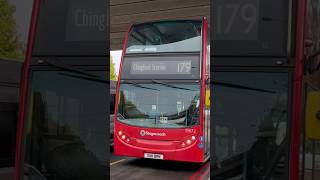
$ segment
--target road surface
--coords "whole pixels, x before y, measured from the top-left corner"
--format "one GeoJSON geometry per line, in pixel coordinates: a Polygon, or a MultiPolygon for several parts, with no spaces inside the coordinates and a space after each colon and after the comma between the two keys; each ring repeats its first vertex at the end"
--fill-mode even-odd
{"type": "Polygon", "coordinates": [[[142,180],[177,180],[177,179],[182,180],[202,179],[206,180],[209,179],[210,173],[210,161],[202,164],[190,163],[171,161],[156,160],[139,158],[130,158],[115,156],[111,151],[110,166],[110,180],[126,179],[133,180],[137,179],[142,180]]]}

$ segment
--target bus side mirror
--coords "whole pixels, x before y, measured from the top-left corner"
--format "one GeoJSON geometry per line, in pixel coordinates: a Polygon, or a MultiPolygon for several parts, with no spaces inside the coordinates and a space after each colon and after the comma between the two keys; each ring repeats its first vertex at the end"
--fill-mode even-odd
{"type": "Polygon", "coordinates": [[[318,91],[311,91],[307,93],[306,109],[305,120],[305,132],[307,137],[314,140],[320,140],[320,130],[319,132],[320,126],[320,92],[318,91]]]}

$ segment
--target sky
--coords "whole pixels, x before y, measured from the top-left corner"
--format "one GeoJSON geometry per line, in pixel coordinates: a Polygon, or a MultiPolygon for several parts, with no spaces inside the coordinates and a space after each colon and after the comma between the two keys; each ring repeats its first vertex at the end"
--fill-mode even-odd
{"type": "Polygon", "coordinates": [[[17,26],[17,30],[19,34],[19,38],[21,42],[25,45],[27,42],[27,37],[29,29],[29,26],[32,8],[33,2],[32,0],[8,0],[8,1],[11,5],[15,6],[15,11],[14,15],[13,15],[16,20],[17,26]]]}
{"type": "Polygon", "coordinates": [[[110,51],[110,55],[112,56],[113,62],[115,65],[116,74],[118,75],[119,71],[120,64],[121,58],[121,56],[122,50],[118,50],[116,51],[110,51]]]}

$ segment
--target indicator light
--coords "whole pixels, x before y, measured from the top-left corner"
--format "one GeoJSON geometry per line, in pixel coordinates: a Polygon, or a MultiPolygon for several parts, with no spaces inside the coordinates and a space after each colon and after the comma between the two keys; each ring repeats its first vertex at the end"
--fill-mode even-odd
{"type": "Polygon", "coordinates": [[[197,138],[194,136],[192,136],[191,139],[194,140],[197,138]]]}
{"type": "Polygon", "coordinates": [[[191,140],[188,139],[186,142],[188,145],[191,144],[191,140]]]}
{"type": "Polygon", "coordinates": [[[120,137],[122,135],[122,131],[119,131],[118,134],[120,137]]]}
{"type": "Polygon", "coordinates": [[[181,145],[182,145],[183,148],[185,145],[185,143],[183,141],[181,145]]]}
{"type": "Polygon", "coordinates": [[[128,138],[127,137],[126,142],[129,142],[131,140],[128,138]]]}
{"type": "Polygon", "coordinates": [[[124,140],[126,137],[127,136],[123,135],[120,137],[124,140]]]}

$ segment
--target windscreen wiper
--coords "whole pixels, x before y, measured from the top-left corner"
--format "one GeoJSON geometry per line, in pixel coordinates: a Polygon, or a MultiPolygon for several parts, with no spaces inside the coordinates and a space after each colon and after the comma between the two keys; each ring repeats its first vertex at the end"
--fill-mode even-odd
{"type": "Polygon", "coordinates": [[[129,81],[120,80],[122,81],[120,82],[122,82],[133,85],[133,86],[137,87],[151,90],[159,91],[161,90],[156,89],[143,86],[133,82],[129,81]]]}
{"type": "Polygon", "coordinates": [[[151,80],[152,82],[158,84],[168,87],[178,89],[192,91],[196,91],[191,89],[179,87],[165,83],[161,81],[157,80],[151,80]]]}
{"type": "Polygon", "coordinates": [[[117,116],[121,116],[122,119],[127,119],[124,117],[125,116],[119,113],[117,113],[117,116]]]}
{"type": "Polygon", "coordinates": [[[86,72],[80,69],[78,69],[57,61],[57,60],[52,61],[44,60],[38,60],[39,64],[46,64],[63,70],[74,73],[79,74],[79,75],[64,73],[59,73],[63,75],[72,77],[77,78],[84,79],[97,82],[105,83],[109,83],[109,81],[105,79],[103,79],[99,76],[86,72]]]}
{"type": "Polygon", "coordinates": [[[97,75],[91,74],[79,69],[72,67],[71,67],[68,65],[60,62],[56,60],[52,61],[51,59],[51,61],[45,60],[39,60],[38,63],[41,64],[45,63],[45,64],[61,69],[80,74],[85,75],[92,77],[98,77],[97,75]]]}
{"type": "Polygon", "coordinates": [[[220,82],[211,80],[211,83],[215,85],[231,88],[240,89],[242,89],[254,91],[262,92],[275,94],[277,92],[275,91],[267,90],[263,89],[248,87],[249,86],[244,86],[236,84],[228,83],[220,82]]]}
{"type": "Polygon", "coordinates": [[[83,75],[79,75],[64,73],[59,73],[62,75],[71,77],[81,79],[90,80],[88,81],[93,81],[106,84],[109,84],[109,81],[98,77],[91,77],[83,75]]]}

